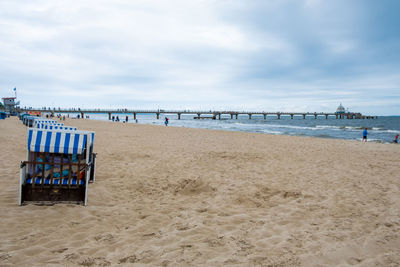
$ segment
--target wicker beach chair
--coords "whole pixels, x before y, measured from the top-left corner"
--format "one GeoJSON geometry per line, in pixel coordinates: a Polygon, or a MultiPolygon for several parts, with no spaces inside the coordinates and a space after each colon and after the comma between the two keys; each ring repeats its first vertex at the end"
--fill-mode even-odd
{"type": "Polygon", "coordinates": [[[93,145],[94,132],[84,131],[63,131],[47,130],[35,128],[28,128],[28,152],[27,161],[21,162],[20,179],[19,205],[30,203],[74,203],[87,205],[88,182],[92,172],[94,172],[93,156],[90,155],[93,145]]]}
{"type": "Polygon", "coordinates": [[[48,125],[58,126],[62,126],[65,124],[61,123],[57,122],[57,121],[45,119],[43,118],[36,118],[34,121],[33,127],[38,128],[37,125],[41,124],[48,125]]]}
{"type": "Polygon", "coordinates": [[[75,127],[65,126],[61,123],[52,124],[40,123],[36,123],[35,126],[35,128],[43,129],[56,130],[75,130],[76,132],[77,128],[75,127]]]}
{"type": "Polygon", "coordinates": [[[25,116],[23,119],[23,124],[29,127],[32,127],[33,125],[33,121],[34,123],[35,117],[33,116],[25,116]],[[32,126],[29,126],[30,125],[32,126]]]}

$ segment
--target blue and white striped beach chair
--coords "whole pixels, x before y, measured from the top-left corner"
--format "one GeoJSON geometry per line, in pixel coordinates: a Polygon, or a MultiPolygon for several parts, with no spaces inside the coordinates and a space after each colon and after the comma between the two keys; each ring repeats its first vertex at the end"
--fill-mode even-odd
{"type": "Polygon", "coordinates": [[[25,116],[23,119],[24,126],[25,125],[29,127],[32,127],[34,123],[34,122],[37,117],[33,116],[25,116]]]}
{"type": "Polygon", "coordinates": [[[39,118],[35,119],[33,127],[38,128],[37,125],[49,125],[58,126],[62,126],[65,124],[52,120],[47,120],[42,118],[39,118]]]}
{"type": "Polygon", "coordinates": [[[48,203],[56,203],[61,202],[87,204],[88,181],[91,176],[93,162],[93,155],[90,154],[93,147],[94,132],[88,131],[66,130],[49,130],[34,128],[28,128],[28,140],[27,144],[28,152],[28,160],[21,163],[19,202],[20,205],[31,202],[48,203]]]}
{"type": "Polygon", "coordinates": [[[41,129],[56,130],[67,130],[76,131],[77,129],[76,127],[66,126],[65,126],[61,123],[52,124],[38,123],[34,126],[37,128],[41,129]]]}

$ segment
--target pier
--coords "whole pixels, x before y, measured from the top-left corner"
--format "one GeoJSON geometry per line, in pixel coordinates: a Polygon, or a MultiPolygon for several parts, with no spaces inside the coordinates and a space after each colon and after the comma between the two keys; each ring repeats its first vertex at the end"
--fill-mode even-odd
{"type": "Polygon", "coordinates": [[[324,117],[327,119],[330,117],[337,119],[377,119],[377,116],[367,116],[360,113],[349,112],[341,113],[334,112],[332,113],[316,112],[312,113],[308,112],[272,112],[232,111],[203,111],[181,110],[164,110],[160,109],[156,110],[145,110],[123,109],[88,109],[72,108],[68,109],[62,108],[45,109],[26,108],[18,110],[21,112],[38,112],[55,114],[56,113],[75,113],[80,114],[81,118],[84,118],[85,114],[98,113],[108,114],[109,120],[111,120],[113,114],[132,114],[134,119],[136,119],[137,114],[155,114],[158,120],[161,114],[173,115],[177,115],[178,120],[180,120],[182,114],[191,115],[195,115],[194,119],[201,119],[206,117],[200,117],[203,115],[207,115],[212,119],[220,120],[223,115],[230,117],[230,119],[238,119],[239,115],[246,115],[250,120],[256,116],[262,116],[265,120],[269,117],[275,117],[276,119],[280,119],[285,116],[294,119],[294,117],[299,117],[303,119],[307,117],[311,117],[315,119],[319,117],[324,117]]]}

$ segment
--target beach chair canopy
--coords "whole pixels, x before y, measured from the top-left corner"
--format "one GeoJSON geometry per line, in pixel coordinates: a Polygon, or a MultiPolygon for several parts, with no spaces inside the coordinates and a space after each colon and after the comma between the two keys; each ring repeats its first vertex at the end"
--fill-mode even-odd
{"type": "Polygon", "coordinates": [[[87,145],[92,145],[94,137],[94,132],[86,131],[76,131],[48,130],[33,128],[28,128],[28,151],[33,152],[46,152],[53,153],[76,154],[81,154],[84,150],[87,145]]]}
{"type": "Polygon", "coordinates": [[[54,120],[50,120],[41,118],[37,118],[36,116],[35,123],[51,124],[57,124],[58,122],[54,120]]]}
{"type": "Polygon", "coordinates": [[[41,123],[42,122],[35,124],[36,129],[37,128],[44,129],[48,129],[53,130],[51,129],[60,130],[77,130],[77,128],[75,127],[71,127],[65,126],[64,127],[62,123],[49,124],[41,123]]]}

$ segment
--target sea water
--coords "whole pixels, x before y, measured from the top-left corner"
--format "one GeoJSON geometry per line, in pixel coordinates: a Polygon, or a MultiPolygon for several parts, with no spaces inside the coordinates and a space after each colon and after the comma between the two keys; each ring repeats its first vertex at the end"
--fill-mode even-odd
{"type": "MultiPolygon", "coordinates": [[[[283,116],[278,120],[276,116],[268,116],[265,121],[263,115],[253,115],[251,120],[248,115],[239,115],[238,118],[231,119],[229,115],[221,115],[222,120],[200,119],[194,119],[195,114],[182,114],[179,121],[176,114],[161,114],[158,120],[155,114],[137,114],[138,123],[145,124],[164,125],[165,116],[169,118],[169,126],[211,129],[250,132],[280,135],[309,136],[323,138],[333,138],[355,140],[361,140],[363,128],[368,128],[368,141],[387,143],[392,142],[396,134],[400,132],[400,116],[382,116],[377,119],[337,119],[332,116],[327,119],[323,115],[316,119],[312,116],[308,116],[304,120],[302,116],[292,118],[291,120],[290,116],[283,116]]],[[[108,114],[94,113],[84,114],[91,119],[108,121],[108,114]]],[[[121,121],[116,123],[122,123],[128,115],[128,123],[136,123],[131,113],[129,114],[119,113],[112,116],[118,116],[121,121]]],[[[77,113],[71,113],[69,117],[76,117],[77,113]]]]}

